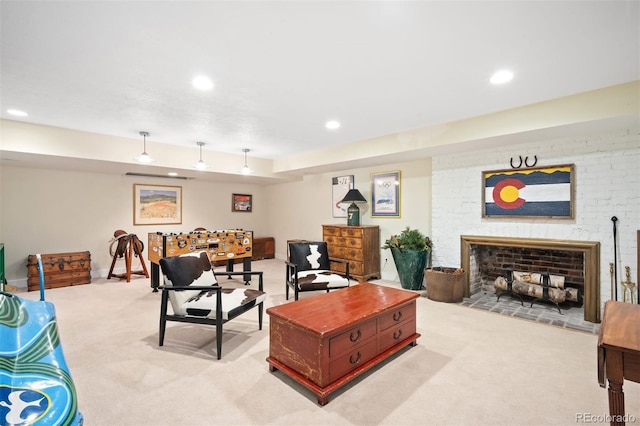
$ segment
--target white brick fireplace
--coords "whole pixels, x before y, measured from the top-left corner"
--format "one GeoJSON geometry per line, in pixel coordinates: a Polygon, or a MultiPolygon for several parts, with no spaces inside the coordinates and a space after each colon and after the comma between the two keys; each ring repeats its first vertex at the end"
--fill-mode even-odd
{"type": "MultiPolygon", "coordinates": [[[[618,284],[623,280],[624,266],[630,266],[632,271],[637,271],[637,231],[640,225],[640,135],[630,132],[620,132],[611,134],[578,136],[568,138],[521,143],[506,147],[464,152],[454,156],[434,157],[432,163],[432,237],[434,244],[432,262],[434,266],[462,266],[461,251],[461,235],[470,235],[513,238],[597,242],[600,246],[600,256],[595,274],[594,285],[599,287],[599,301],[589,301],[600,305],[611,298],[609,264],[614,261],[613,228],[612,217],[617,216],[617,234],[618,284]],[[575,219],[514,219],[482,218],[481,209],[482,171],[509,168],[510,157],[538,156],[538,165],[575,164],[575,219]]],[[[631,281],[638,282],[638,277],[633,276],[631,281]]]]}

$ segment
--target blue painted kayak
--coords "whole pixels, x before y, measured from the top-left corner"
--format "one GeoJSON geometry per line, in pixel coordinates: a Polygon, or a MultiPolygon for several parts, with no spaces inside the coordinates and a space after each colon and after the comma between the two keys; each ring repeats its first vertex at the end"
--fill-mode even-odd
{"type": "MultiPolygon", "coordinates": [[[[0,292],[0,426],[28,425],[83,425],[83,415],[79,412],[75,386],[65,360],[59,336],[54,305],[44,300],[44,279],[42,274],[41,279],[41,300],[37,301],[24,299],[12,294],[0,292]]],[[[42,271],[41,261],[38,257],[40,271],[42,271]]]]}

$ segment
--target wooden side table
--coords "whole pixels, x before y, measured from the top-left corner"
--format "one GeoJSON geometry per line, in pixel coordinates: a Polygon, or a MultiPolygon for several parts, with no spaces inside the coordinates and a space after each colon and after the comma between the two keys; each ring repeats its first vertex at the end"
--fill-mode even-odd
{"type": "Polygon", "coordinates": [[[605,387],[605,380],[608,379],[609,385],[608,391],[609,409],[611,418],[610,425],[625,425],[625,409],[623,387],[624,379],[640,383],[640,305],[613,301],[608,301],[605,305],[601,328],[598,340],[598,379],[601,387],[605,387]]]}

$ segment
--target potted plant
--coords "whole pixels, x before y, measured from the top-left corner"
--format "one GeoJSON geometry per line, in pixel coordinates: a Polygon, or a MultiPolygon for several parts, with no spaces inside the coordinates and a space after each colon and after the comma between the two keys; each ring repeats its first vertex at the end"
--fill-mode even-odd
{"type": "Polygon", "coordinates": [[[418,290],[422,289],[422,283],[424,276],[424,271],[430,258],[432,247],[432,243],[431,239],[418,230],[408,227],[399,234],[390,236],[385,242],[383,249],[390,249],[398,272],[402,288],[412,290],[418,290]]]}

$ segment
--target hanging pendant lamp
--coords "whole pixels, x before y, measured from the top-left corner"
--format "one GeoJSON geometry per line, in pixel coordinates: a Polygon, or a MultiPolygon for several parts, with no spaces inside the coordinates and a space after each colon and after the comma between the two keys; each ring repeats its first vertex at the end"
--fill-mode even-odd
{"type": "Polygon", "coordinates": [[[195,165],[195,168],[199,170],[204,170],[208,168],[209,167],[202,159],[202,147],[206,144],[203,142],[196,142],[196,143],[199,147],[200,151],[200,155],[199,160],[195,165]]]}
{"type": "Polygon", "coordinates": [[[247,153],[251,150],[246,148],[245,148],[241,150],[244,152],[244,166],[241,170],[241,173],[247,175],[251,173],[251,169],[248,167],[247,162],[247,153]]]}
{"type": "Polygon", "coordinates": [[[141,163],[148,164],[154,162],[154,161],[151,156],[148,155],[146,151],[146,137],[150,136],[149,135],[149,132],[144,131],[140,131],[139,134],[144,137],[143,138],[143,151],[141,155],[136,158],[137,161],[141,163]]]}

